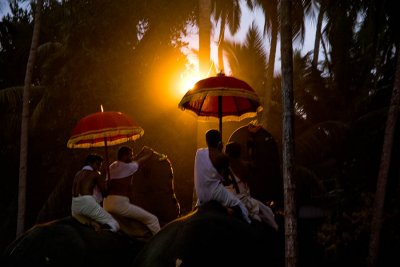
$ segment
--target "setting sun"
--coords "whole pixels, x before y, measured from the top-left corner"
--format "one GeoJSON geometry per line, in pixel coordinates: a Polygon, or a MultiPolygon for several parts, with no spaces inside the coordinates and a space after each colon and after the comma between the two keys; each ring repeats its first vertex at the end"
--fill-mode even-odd
{"type": "Polygon", "coordinates": [[[178,94],[182,97],[183,97],[185,93],[189,90],[193,88],[194,84],[202,78],[200,74],[196,71],[190,70],[186,70],[185,72],[180,75],[179,83],[177,89],[178,87],[177,94],[178,94]]]}

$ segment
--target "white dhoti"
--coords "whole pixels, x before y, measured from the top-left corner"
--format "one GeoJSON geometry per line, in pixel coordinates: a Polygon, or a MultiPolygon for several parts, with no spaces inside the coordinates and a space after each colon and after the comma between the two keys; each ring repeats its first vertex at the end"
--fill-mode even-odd
{"type": "Polygon", "coordinates": [[[119,230],[119,225],[117,221],[106,211],[96,202],[95,198],[91,195],[82,195],[84,196],[73,197],[72,199],[71,210],[72,216],[80,222],[84,224],[90,224],[90,220],[93,220],[101,224],[105,224],[110,225],[111,231],[115,232],[119,230]]]}
{"type": "Polygon", "coordinates": [[[223,186],[222,181],[222,177],[215,168],[212,163],[209,157],[209,152],[207,148],[202,148],[197,150],[194,169],[195,169],[194,175],[196,192],[198,199],[198,205],[202,205],[207,202],[214,200],[226,207],[231,207],[238,206],[242,213],[244,219],[249,223],[252,223],[248,215],[248,211],[242,202],[235,195],[230,192],[223,186]]]}
{"type": "Polygon", "coordinates": [[[244,204],[249,211],[249,215],[252,219],[266,223],[276,230],[279,228],[275,220],[275,216],[271,208],[266,205],[257,199],[253,198],[250,193],[250,189],[247,184],[241,181],[239,177],[235,175],[231,169],[231,173],[233,174],[233,179],[235,179],[239,188],[240,193],[236,193],[236,192],[232,186],[225,187],[231,192],[237,196],[244,204]]]}
{"type": "Polygon", "coordinates": [[[103,202],[104,207],[108,212],[117,214],[123,217],[131,218],[141,222],[146,225],[153,234],[154,235],[160,230],[160,226],[158,218],[154,215],[140,207],[132,204],[128,197],[116,195],[108,195],[103,202]]]}
{"type": "Polygon", "coordinates": [[[258,200],[257,200],[259,203],[259,215],[263,222],[267,223],[268,224],[276,230],[278,230],[278,225],[275,220],[275,216],[271,208],[266,205],[260,201],[258,200]]]}

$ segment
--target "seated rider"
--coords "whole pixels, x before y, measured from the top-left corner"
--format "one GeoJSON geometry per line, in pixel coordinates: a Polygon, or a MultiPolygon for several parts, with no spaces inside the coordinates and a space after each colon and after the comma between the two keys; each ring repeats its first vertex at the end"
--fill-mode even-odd
{"type": "Polygon", "coordinates": [[[241,151],[241,145],[236,142],[229,142],[226,146],[225,151],[229,158],[229,169],[231,178],[237,185],[237,190],[231,187],[227,187],[244,203],[249,212],[249,216],[253,219],[257,221],[263,222],[271,226],[273,229],[278,230],[278,226],[275,219],[272,209],[260,201],[252,197],[251,198],[250,189],[248,185],[249,173],[249,164],[246,164],[246,162],[240,159],[241,151]]]}
{"type": "Polygon", "coordinates": [[[71,212],[72,216],[80,222],[84,224],[92,225],[96,230],[100,230],[104,226],[108,226],[111,231],[115,232],[119,230],[119,224],[110,214],[101,207],[100,202],[94,195],[96,187],[104,192],[105,184],[104,177],[101,176],[99,171],[102,165],[103,159],[100,155],[91,154],[86,157],[83,168],[76,173],[73,183],[72,192],[72,197],[71,212]]]}
{"type": "Polygon", "coordinates": [[[207,148],[199,148],[196,153],[194,171],[194,181],[196,193],[198,198],[197,205],[200,206],[210,201],[214,200],[228,208],[239,209],[243,218],[246,222],[251,223],[247,210],[243,203],[231,192],[226,189],[223,184],[223,171],[229,162],[227,156],[222,151],[223,147],[221,133],[217,130],[213,129],[206,132],[206,138],[207,148]]]}
{"type": "Polygon", "coordinates": [[[133,153],[132,149],[126,146],[123,146],[118,149],[117,161],[115,161],[109,166],[110,176],[108,183],[108,194],[103,203],[105,209],[110,213],[124,217],[136,220],[146,225],[154,236],[160,229],[159,219],[153,214],[138,206],[130,203],[130,198],[133,175],[139,168],[141,164],[148,160],[153,155],[153,150],[147,147],[143,147],[143,155],[134,161],[133,158],[133,153]]]}

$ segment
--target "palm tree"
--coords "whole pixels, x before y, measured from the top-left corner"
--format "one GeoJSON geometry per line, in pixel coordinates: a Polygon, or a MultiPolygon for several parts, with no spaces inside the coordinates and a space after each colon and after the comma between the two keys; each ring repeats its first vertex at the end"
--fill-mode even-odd
{"type": "Polygon", "coordinates": [[[238,30],[240,25],[241,13],[240,4],[240,0],[213,0],[212,3],[213,16],[216,21],[220,20],[220,25],[218,43],[218,63],[219,71],[224,72],[223,51],[225,32],[225,26],[228,25],[231,34],[235,34],[238,30]]]}
{"type": "Polygon", "coordinates": [[[226,41],[225,46],[226,58],[227,60],[233,75],[248,82],[260,96],[265,93],[264,89],[266,65],[266,53],[263,44],[263,37],[254,22],[247,32],[246,39],[242,42],[226,41]]]}
{"type": "Polygon", "coordinates": [[[380,242],[380,239],[384,206],[389,170],[394,139],[397,119],[399,111],[398,108],[400,104],[400,55],[398,52],[397,60],[395,78],[391,101],[387,118],[383,145],[378,177],[377,181],[375,197],[373,210],[374,210],[372,218],[370,240],[369,247],[368,266],[373,267],[377,266],[378,255],[380,242]]]}
{"type": "Polygon", "coordinates": [[[319,11],[317,19],[317,23],[315,32],[315,36],[314,49],[313,56],[312,67],[316,69],[318,65],[319,53],[320,44],[322,37],[322,25],[324,17],[326,7],[325,6],[325,1],[321,0],[317,1],[316,1],[319,5],[319,11]]]}
{"type": "Polygon", "coordinates": [[[199,0],[198,5],[199,3],[199,19],[198,23],[199,27],[199,69],[201,74],[204,75],[209,72],[210,64],[210,42],[211,24],[210,20],[211,10],[211,0],[199,0]]]}
{"type": "Polygon", "coordinates": [[[29,121],[29,106],[30,94],[32,79],[32,75],[35,63],[38,45],[39,45],[39,39],[41,15],[41,11],[43,4],[43,0],[37,0],[36,5],[34,21],[34,28],[33,30],[31,47],[27,64],[24,84],[22,113],[21,124],[20,154],[19,180],[18,199],[18,208],[17,221],[16,236],[19,237],[24,231],[26,200],[26,187],[27,167],[28,145],[29,121]]]}
{"type": "Polygon", "coordinates": [[[283,167],[284,201],[285,225],[285,258],[287,267],[296,267],[298,263],[297,230],[295,185],[293,176],[294,172],[294,117],[293,94],[293,60],[292,37],[292,25],[291,20],[292,4],[290,0],[282,0],[280,6],[281,41],[281,50],[282,62],[281,66],[282,78],[282,88],[283,122],[283,130],[282,134],[283,148],[282,152],[283,158],[283,167]]]}
{"type": "MultiPolygon", "coordinates": [[[[261,8],[264,14],[265,19],[264,30],[264,34],[270,33],[270,48],[267,71],[265,91],[266,91],[265,96],[262,123],[266,128],[268,125],[268,121],[270,116],[272,103],[271,101],[275,68],[276,47],[277,45],[279,35],[280,23],[278,11],[280,4],[280,0],[262,1],[264,0],[256,0],[255,4],[261,8]]],[[[292,14],[292,31],[291,35],[293,39],[300,38],[301,44],[304,40],[305,31],[304,16],[304,9],[310,4],[310,0],[303,1],[301,0],[297,0],[292,3],[294,6],[292,14]]]]}

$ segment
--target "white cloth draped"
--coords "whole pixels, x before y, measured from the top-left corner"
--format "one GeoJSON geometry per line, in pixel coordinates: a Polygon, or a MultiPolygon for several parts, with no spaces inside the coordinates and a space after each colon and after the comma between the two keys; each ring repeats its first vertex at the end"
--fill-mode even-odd
{"type": "Polygon", "coordinates": [[[93,196],[89,195],[82,195],[84,196],[73,197],[71,205],[72,216],[80,222],[84,224],[90,224],[90,220],[93,220],[101,224],[108,224],[113,232],[117,232],[120,228],[118,222],[106,211],[98,204],[93,196]]]}
{"type": "Polygon", "coordinates": [[[275,216],[271,208],[266,205],[260,201],[252,197],[251,198],[250,189],[247,184],[240,180],[240,178],[234,173],[231,168],[231,172],[238,185],[240,193],[237,193],[232,186],[225,187],[231,192],[237,196],[245,205],[249,212],[249,215],[252,219],[266,223],[276,230],[279,228],[275,220],[275,216]]]}
{"type": "Polygon", "coordinates": [[[208,148],[201,148],[197,150],[195,158],[194,175],[194,179],[196,192],[198,199],[198,205],[202,205],[207,202],[214,200],[218,202],[224,206],[229,207],[239,206],[242,212],[244,219],[249,223],[251,222],[248,216],[248,212],[246,208],[242,202],[235,195],[230,192],[223,186],[222,181],[222,177],[215,168],[212,163],[209,156],[209,152],[208,148]]]}
{"type": "Polygon", "coordinates": [[[138,162],[134,161],[127,163],[119,161],[114,161],[109,167],[110,175],[110,179],[118,179],[127,177],[133,174],[138,170],[139,166],[138,162]]]}
{"type": "Polygon", "coordinates": [[[147,226],[154,236],[160,229],[160,225],[157,217],[151,213],[147,211],[142,208],[131,203],[128,197],[115,195],[108,195],[104,200],[103,205],[105,209],[109,212],[117,214],[124,217],[134,219],[141,222],[147,226]]]}

